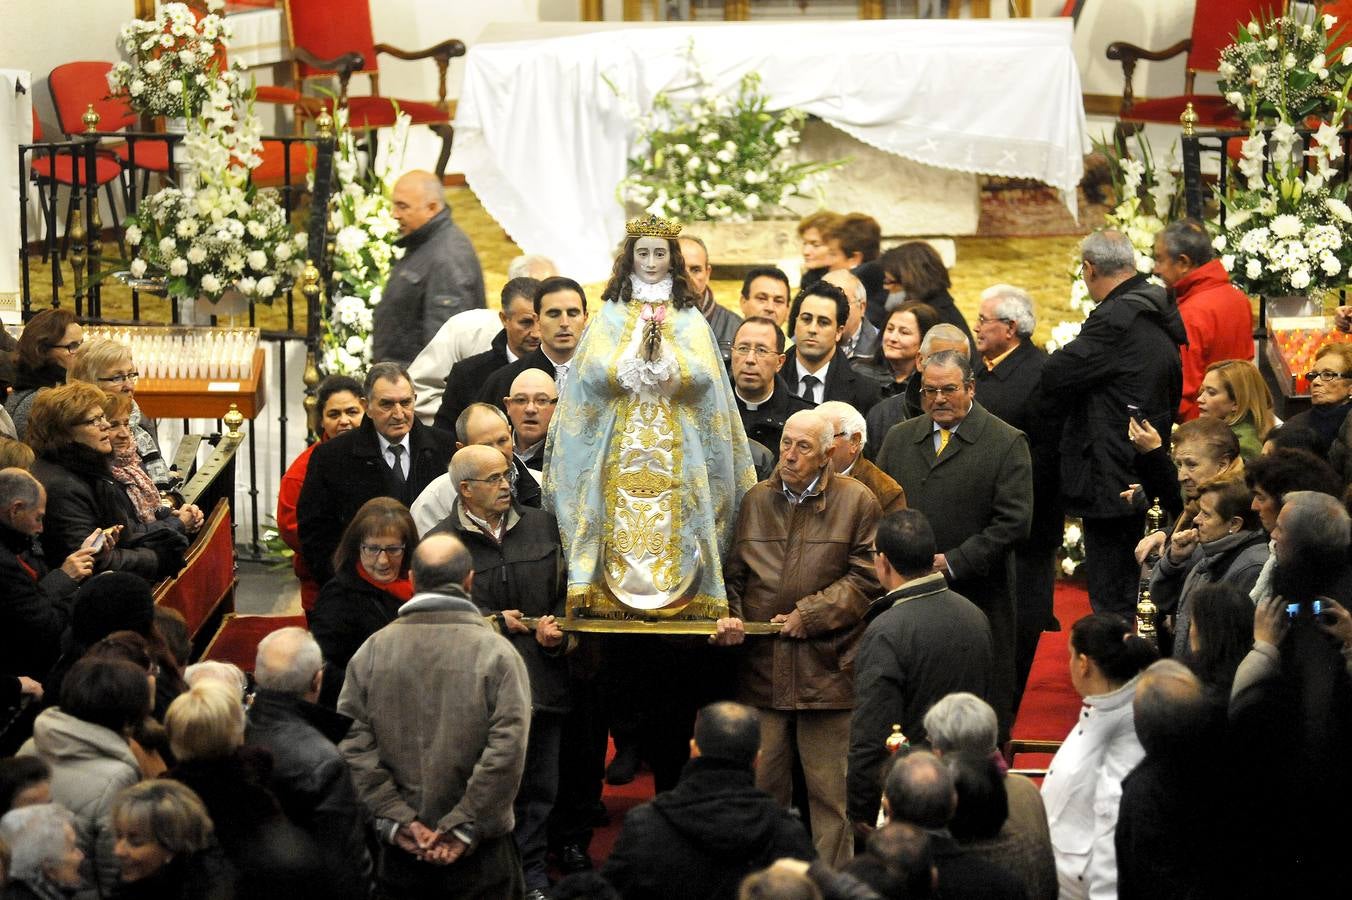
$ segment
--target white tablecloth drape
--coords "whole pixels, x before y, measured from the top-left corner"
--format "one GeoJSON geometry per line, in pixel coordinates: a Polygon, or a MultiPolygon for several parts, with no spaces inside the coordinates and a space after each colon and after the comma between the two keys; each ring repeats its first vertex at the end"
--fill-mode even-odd
{"type": "Polygon", "coordinates": [[[20,241],[20,182],[18,145],[32,142],[32,81],[29,71],[0,68],[0,249],[0,317],[7,323],[16,323],[21,306],[19,253],[20,241]]]}
{"type": "Polygon", "coordinates": [[[732,94],[744,73],[758,71],[772,108],[799,107],[871,145],[921,163],[954,170],[1040,179],[1073,198],[1087,148],[1080,81],[1072,50],[1070,19],[1007,21],[893,21],[692,26],[624,30],[553,39],[471,46],[457,116],[452,168],[463,173],[486,208],[526,251],[548,255],[566,272],[587,282],[606,277],[625,216],[615,191],[635,146],[634,103],[646,110],[659,90],[690,97],[685,54],[691,44],[706,78],[721,92],[732,94]]]}
{"type": "Polygon", "coordinates": [[[285,28],[281,9],[250,9],[246,7],[238,7],[230,11],[227,20],[233,35],[229,52],[231,62],[239,62],[250,68],[270,65],[291,59],[289,38],[285,28]]]}

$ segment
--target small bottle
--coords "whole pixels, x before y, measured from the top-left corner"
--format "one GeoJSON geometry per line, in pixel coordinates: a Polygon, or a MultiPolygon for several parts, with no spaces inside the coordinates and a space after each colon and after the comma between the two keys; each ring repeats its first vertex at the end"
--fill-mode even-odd
{"type": "Polygon", "coordinates": [[[894,754],[903,749],[907,749],[911,746],[908,739],[902,732],[900,724],[893,723],[892,727],[892,732],[886,739],[885,744],[886,748],[890,754],[894,754]]]}

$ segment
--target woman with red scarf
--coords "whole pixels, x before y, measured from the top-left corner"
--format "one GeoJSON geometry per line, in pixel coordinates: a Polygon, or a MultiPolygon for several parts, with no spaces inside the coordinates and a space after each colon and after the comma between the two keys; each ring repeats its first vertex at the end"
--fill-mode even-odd
{"type": "Polygon", "coordinates": [[[346,529],[334,557],[335,576],[323,586],[315,606],[307,613],[310,630],[323,651],[325,670],[319,704],[335,708],[349,660],[367,638],[396,618],[399,607],[413,596],[408,569],[418,537],[411,513],[396,500],[380,497],[364,503],[346,529]]]}

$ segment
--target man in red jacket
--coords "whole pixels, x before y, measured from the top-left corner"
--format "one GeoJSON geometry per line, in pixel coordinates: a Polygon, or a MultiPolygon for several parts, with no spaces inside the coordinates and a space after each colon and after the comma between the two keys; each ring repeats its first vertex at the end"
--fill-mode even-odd
{"type": "Polygon", "coordinates": [[[1180,350],[1183,368],[1183,388],[1178,417],[1179,423],[1196,418],[1199,413],[1196,401],[1207,367],[1217,361],[1236,359],[1253,360],[1254,354],[1252,306],[1248,297],[1231,283],[1229,275],[1221,260],[1216,258],[1210,236],[1204,226],[1195,219],[1185,219],[1170,224],[1157,236],[1154,249],[1155,273],[1175,293],[1178,308],[1187,332],[1188,341],[1180,350]]]}

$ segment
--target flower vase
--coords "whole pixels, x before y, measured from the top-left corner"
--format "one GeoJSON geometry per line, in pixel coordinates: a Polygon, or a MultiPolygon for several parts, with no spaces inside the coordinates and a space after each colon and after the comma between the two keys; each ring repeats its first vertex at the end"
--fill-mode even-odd
{"type": "MultiPolygon", "coordinates": [[[[189,161],[185,142],[181,140],[174,145],[173,150],[178,187],[185,193],[194,193],[197,183],[197,176],[196,167],[189,161]]],[[[164,121],[166,134],[187,135],[187,117],[166,117],[164,121]]]]}
{"type": "Polygon", "coordinates": [[[248,313],[249,299],[241,292],[233,288],[227,288],[219,299],[214,301],[205,297],[190,298],[180,302],[180,324],[192,326],[212,326],[212,316],[217,319],[218,324],[234,327],[236,318],[248,313]]]}

